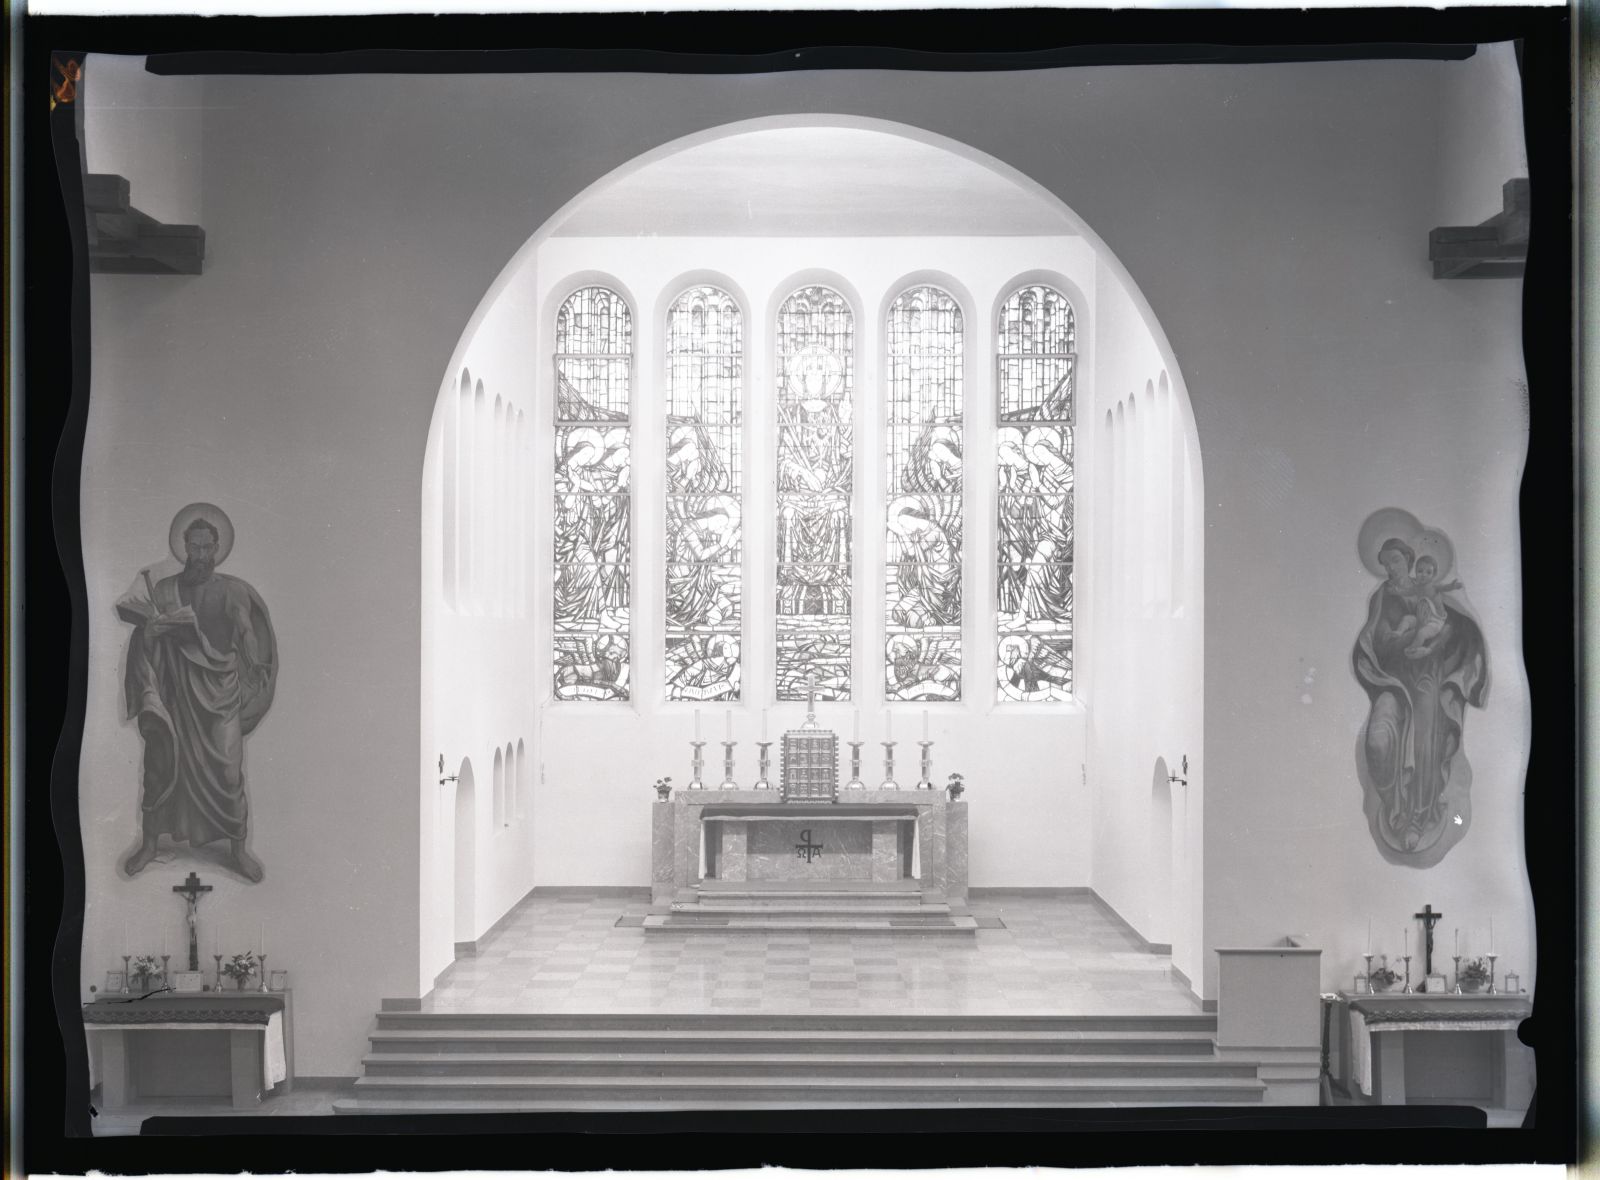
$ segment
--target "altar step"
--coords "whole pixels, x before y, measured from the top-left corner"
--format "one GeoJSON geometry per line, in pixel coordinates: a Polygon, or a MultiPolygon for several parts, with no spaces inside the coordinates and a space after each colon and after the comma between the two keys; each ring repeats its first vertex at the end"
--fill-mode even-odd
{"type": "Polygon", "coordinates": [[[980,927],[964,906],[955,908],[943,901],[926,901],[916,881],[880,883],[793,882],[771,883],[707,881],[698,885],[693,900],[676,901],[664,909],[656,908],[642,919],[645,932],[668,933],[704,929],[745,932],[833,931],[847,933],[889,933],[908,932],[970,935],[980,927]]]}
{"type": "Polygon", "coordinates": [[[1215,1016],[1005,1016],[745,1014],[402,1013],[380,1012],[354,1097],[334,1103],[338,1114],[410,1114],[516,1110],[876,1107],[1259,1104],[1264,1091],[1253,1064],[1215,1058],[1215,1016]]]}

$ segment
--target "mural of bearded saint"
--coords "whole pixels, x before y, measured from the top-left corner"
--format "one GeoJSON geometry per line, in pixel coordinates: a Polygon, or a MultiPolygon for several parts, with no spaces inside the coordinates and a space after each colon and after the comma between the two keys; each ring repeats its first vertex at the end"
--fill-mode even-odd
{"type": "Polygon", "coordinates": [[[831,350],[814,344],[797,352],[786,365],[784,395],[779,399],[780,441],[777,486],[780,500],[778,539],[779,564],[778,611],[780,615],[845,616],[850,608],[849,498],[851,489],[850,404],[844,396],[843,361],[831,350]]]}

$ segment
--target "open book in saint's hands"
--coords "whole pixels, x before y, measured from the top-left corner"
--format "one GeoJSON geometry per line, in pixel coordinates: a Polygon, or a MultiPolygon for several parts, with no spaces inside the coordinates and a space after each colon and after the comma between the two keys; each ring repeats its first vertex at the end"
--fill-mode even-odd
{"type": "Polygon", "coordinates": [[[163,613],[148,596],[136,592],[125,596],[116,603],[117,612],[123,621],[137,625],[145,625],[151,634],[158,635],[177,629],[194,628],[197,624],[197,617],[190,606],[182,605],[170,612],[163,613]]]}

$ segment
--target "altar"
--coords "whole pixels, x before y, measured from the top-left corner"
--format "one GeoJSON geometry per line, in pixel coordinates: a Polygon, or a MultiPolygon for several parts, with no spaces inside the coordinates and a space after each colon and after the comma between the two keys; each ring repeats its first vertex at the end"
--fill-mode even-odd
{"type": "Polygon", "coordinates": [[[1460,1103],[1498,1109],[1523,1110],[1531,1103],[1534,1081],[1533,1051],[1518,1040],[1516,1028],[1532,1011],[1527,994],[1340,993],[1332,1001],[1339,1057],[1338,1076],[1343,1088],[1358,1102],[1391,1105],[1414,1103],[1460,1103]]]}
{"type": "MultiPolygon", "coordinates": [[[[652,902],[661,912],[682,917],[697,915],[737,925],[740,914],[759,917],[765,929],[784,912],[791,923],[802,923],[807,911],[826,905],[825,916],[835,922],[854,909],[859,924],[909,925],[968,930],[976,927],[971,921],[951,922],[965,914],[968,882],[967,802],[948,799],[943,791],[874,789],[839,792],[837,803],[781,802],[774,790],[684,791],[652,805],[652,902]]],[[[684,924],[646,921],[647,929],[684,924]]]]}

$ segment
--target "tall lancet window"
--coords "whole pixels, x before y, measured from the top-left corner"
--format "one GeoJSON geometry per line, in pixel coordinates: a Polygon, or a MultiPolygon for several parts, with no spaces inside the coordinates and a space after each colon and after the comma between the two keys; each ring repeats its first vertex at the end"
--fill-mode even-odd
{"type": "Polygon", "coordinates": [[[682,293],[668,309],[666,326],[667,392],[666,614],[665,679],[667,700],[739,700],[741,680],[743,343],[741,309],[731,296],[713,286],[696,286],[682,293]]]}
{"type": "Polygon", "coordinates": [[[820,700],[849,700],[851,693],[851,630],[854,344],[852,311],[842,294],[823,286],[806,286],[786,298],[778,314],[776,337],[777,384],[776,695],[779,700],[804,700],[812,677],[820,700]]]}
{"type": "Polygon", "coordinates": [[[632,351],[631,312],[620,295],[595,285],[578,290],[563,303],[557,317],[555,340],[556,411],[554,566],[554,695],[561,700],[628,700],[630,696],[630,406],[632,351]]]}
{"type": "Polygon", "coordinates": [[[999,312],[997,335],[997,617],[996,676],[1001,701],[1054,701],[1070,699],[1073,685],[1072,623],[1074,439],[1076,349],[1074,312],[1064,296],[1047,286],[1029,284],[1010,295],[999,312]]]}
{"type": "Polygon", "coordinates": [[[888,363],[887,448],[885,694],[889,701],[961,699],[963,380],[961,311],[952,296],[932,286],[920,286],[902,293],[889,308],[886,329],[888,363]]]}

